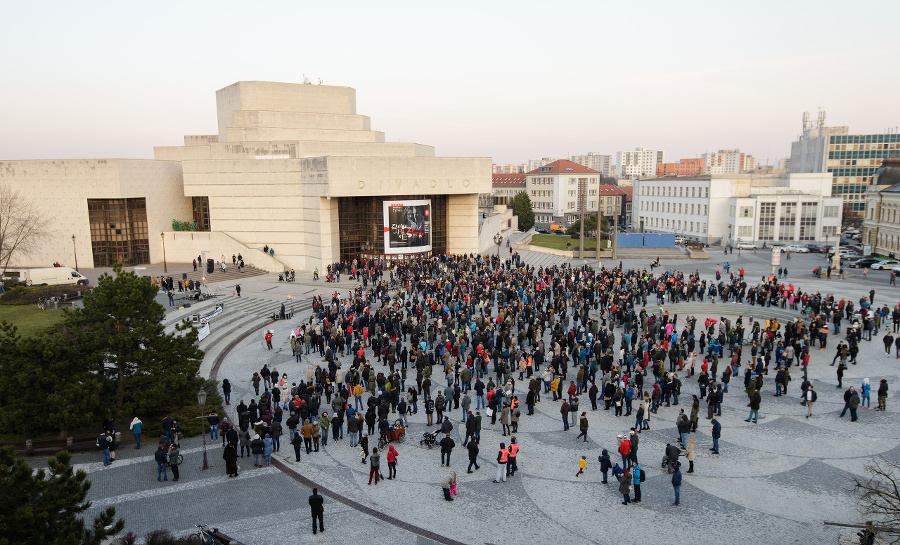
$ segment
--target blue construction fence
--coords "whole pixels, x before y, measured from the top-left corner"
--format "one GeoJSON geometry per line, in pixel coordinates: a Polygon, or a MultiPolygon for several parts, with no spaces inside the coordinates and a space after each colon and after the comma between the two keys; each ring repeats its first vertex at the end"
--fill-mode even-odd
{"type": "Polygon", "coordinates": [[[619,233],[616,240],[618,248],[629,247],[674,247],[676,244],[676,235],[664,233],[619,233]]]}

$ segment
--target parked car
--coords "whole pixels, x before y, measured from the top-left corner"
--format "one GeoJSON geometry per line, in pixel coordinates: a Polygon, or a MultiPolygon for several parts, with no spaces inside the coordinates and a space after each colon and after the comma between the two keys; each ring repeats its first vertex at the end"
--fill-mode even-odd
{"type": "MultiPolygon", "coordinates": [[[[862,268],[867,267],[871,268],[875,264],[880,262],[879,258],[870,257],[864,257],[850,263],[849,262],[849,267],[856,268],[862,268]]],[[[849,255],[845,253],[845,260],[847,255],[849,255]]]]}
{"type": "Polygon", "coordinates": [[[849,252],[847,253],[841,253],[840,257],[843,262],[854,262],[864,257],[856,252],[849,252]]]}
{"type": "Polygon", "coordinates": [[[900,266],[895,266],[892,270],[895,274],[900,275],[900,266]]]}
{"type": "Polygon", "coordinates": [[[676,245],[683,245],[685,242],[685,238],[682,236],[676,236],[675,241],[676,245]]]}
{"type": "Polygon", "coordinates": [[[536,229],[536,232],[542,234],[550,234],[550,231],[546,229],[540,228],[536,229]]]}
{"type": "Polygon", "coordinates": [[[558,235],[568,235],[568,234],[567,230],[561,229],[555,229],[557,230],[553,230],[552,233],[558,235]]]}
{"type": "Polygon", "coordinates": [[[881,270],[884,269],[892,269],[900,265],[900,261],[896,260],[885,259],[874,264],[869,268],[881,270]]]}
{"type": "Polygon", "coordinates": [[[784,247],[783,251],[793,253],[809,253],[809,249],[798,245],[790,245],[785,247],[784,247]]]}
{"type": "Polygon", "coordinates": [[[815,244],[807,244],[806,247],[811,253],[822,253],[825,251],[824,248],[815,244]]]}
{"type": "Polygon", "coordinates": [[[756,244],[748,242],[738,242],[736,245],[737,248],[742,249],[755,250],[759,248],[756,244]]]}

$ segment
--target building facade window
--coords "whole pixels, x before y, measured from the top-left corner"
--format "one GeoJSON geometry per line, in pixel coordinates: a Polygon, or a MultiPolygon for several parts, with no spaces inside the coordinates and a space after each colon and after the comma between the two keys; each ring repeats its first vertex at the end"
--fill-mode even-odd
{"type": "Polygon", "coordinates": [[[797,214],[797,202],[787,202],[781,204],[781,212],[779,220],[779,240],[786,241],[790,241],[794,240],[797,214]]]}
{"type": "Polygon", "coordinates": [[[759,228],[758,233],[759,240],[774,240],[775,211],[776,203],[761,203],[760,206],[759,228]]]}
{"type": "Polygon", "coordinates": [[[816,239],[817,211],[817,202],[803,202],[801,205],[800,228],[799,240],[806,240],[811,241],[816,239]]]}
{"type": "Polygon", "coordinates": [[[149,263],[149,238],[145,198],[130,198],[128,199],[87,199],[93,259],[95,267],[109,267],[117,263],[132,265],[149,263]]]}

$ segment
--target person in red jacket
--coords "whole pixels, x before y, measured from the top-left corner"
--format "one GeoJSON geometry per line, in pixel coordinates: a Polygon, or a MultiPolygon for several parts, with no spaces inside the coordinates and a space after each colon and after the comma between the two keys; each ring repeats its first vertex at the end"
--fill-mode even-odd
{"type": "Polygon", "coordinates": [[[392,443],[388,446],[387,457],[389,472],[387,479],[390,480],[396,478],[396,461],[399,454],[392,443]]]}
{"type": "Polygon", "coordinates": [[[622,456],[623,462],[623,468],[631,468],[631,460],[630,456],[631,452],[631,444],[630,440],[626,437],[624,437],[621,442],[619,446],[619,452],[622,456]]]}

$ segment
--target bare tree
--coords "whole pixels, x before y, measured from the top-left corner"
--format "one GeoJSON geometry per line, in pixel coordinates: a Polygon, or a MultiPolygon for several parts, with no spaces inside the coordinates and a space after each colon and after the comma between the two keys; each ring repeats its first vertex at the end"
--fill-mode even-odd
{"type": "Polygon", "coordinates": [[[4,273],[15,255],[28,254],[50,235],[50,220],[33,200],[29,200],[16,189],[8,184],[0,184],[0,262],[4,273]]]}
{"type": "Polygon", "coordinates": [[[867,476],[854,478],[854,491],[859,501],[858,507],[866,520],[873,520],[878,533],[883,536],[888,535],[891,543],[900,543],[900,462],[881,458],[877,458],[863,466],[867,476]]]}

